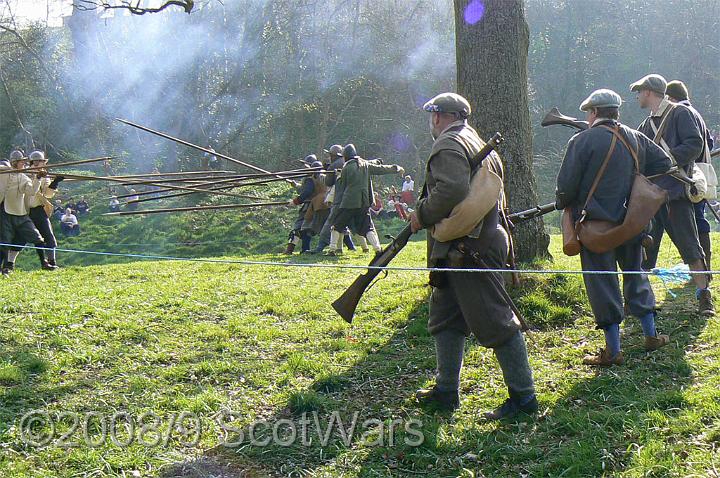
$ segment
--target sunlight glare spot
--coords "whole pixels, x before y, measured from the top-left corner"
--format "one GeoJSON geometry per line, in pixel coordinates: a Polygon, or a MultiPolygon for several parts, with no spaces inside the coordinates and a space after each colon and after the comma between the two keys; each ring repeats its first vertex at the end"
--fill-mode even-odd
{"type": "Polygon", "coordinates": [[[484,3],[480,0],[472,0],[466,7],[464,13],[464,19],[467,24],[473,25],[479,22],[483,18],[485,11],[485,7],[484,3]]]}

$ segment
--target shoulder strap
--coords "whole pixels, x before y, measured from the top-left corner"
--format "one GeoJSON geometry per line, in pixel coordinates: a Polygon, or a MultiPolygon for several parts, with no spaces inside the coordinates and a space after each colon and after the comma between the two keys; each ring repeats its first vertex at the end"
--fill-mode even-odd
{"type": "Polygon", "coordinates": [[[613,134],[613,136],[609,149],[603,162],[594,179],[589,192],[585,203],[583,207],[583,217],[585,214],[585,210],[591,199],[602,177],[603,176],[616,145],[617,141],[617,136],[613,134]]]}
{"type": "Polygon", "coordinates": [[[627,148],[631,155],[633,159],[635,164],[635,168],[638,173],[640,173],[638,157],[636,151],[632,149],[624,136],[619,132],[619,127],[615,128],[611,128],[605,125],[599,125],[602,127],[612,132],[623,145],[627,148]]]}
{"type": "Polygon", "coordinates": [[[653,120],[650,118],[651,125],[655,134],[655,136],[653,140],[656,144],[660,144],[660,142],[667,126],[668,120],[672,112],[673,112],[677,105],[671,103],[666,109],[661,117],[661,121],[659,127],[656,128],[653,120]]]}

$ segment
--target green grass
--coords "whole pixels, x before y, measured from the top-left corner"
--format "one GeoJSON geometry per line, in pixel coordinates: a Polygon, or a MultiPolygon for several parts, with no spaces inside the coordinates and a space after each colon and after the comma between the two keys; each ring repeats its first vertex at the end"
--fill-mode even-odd
{"type": "MultiPolygon", "coordinates": [[[[0,298],[0,477],[247,477],[292,476],[332,477],[423,476],[434,477],[599,476],[646,477],[716,476],[720,435],[720,328],[716,319],[704,320],[694,315],[693,289],[671,284],[677,298],[669,298],[665,286],[652,279],[662,309],[658,327],[671,335],[672,345],[653,353],[643,352],[640,325],[631,319],[622,326],[626,366],[598,371],[581,366],[582,353],[602,346],[602,334],[594,328],[579,276],[528,276],[513,294],[535,329],[528,346],[541,404],[539,416],[506,423],[485,423],[479,416],[505,399],[502,377],[492,353],[469,340],[462,377],[462,407],[454,414],[437,414],[418,408],[412,399],[415,389],[431,384],[435,362],[432,341],[426,330],[428,290],[424,273],[391,272],[362,299],[354,324],[348,325],[333,313],[330,304],[359,272],[349,270],[261,267],[226,264],[144,261],[128,263],[65,268],[55,273],[19,271],[3,282],[0,298]],[[275,433],[280,441],[292,438],[289,426],[307,420],[311,443],[251,445],[248,425],[260,420],[254,436],[259,442],[275,433]],[[324,445],[320,437],[330,421],[347,429],[355,416],[357,423],[352,439],[333,432],[324,445]],[[423,443],[417,447],[405,442],[415,436],[397,420],[422,421],[423,443]],[[21,424],[21,419],[34,409],[50,415],[56,430],[38,422],[21,424]],[[20,425],[28,425],[38,442],[52,432],[52,440],[42,447],[30,444],[20,425]],[[116,442],[103,439],[103,425],[114,424],[116,442]],[[127,430],[130,416],[136,429],[127,430]]],[[[414,242],[399,255],[394,265],[423,265],[424,243],[414,242]]],[[[366,263],[371,256],[352,252],[337,260],[293,255],[292,262],[366,263]]],[[[553,238],[554,261],[541,266],[578,269],[578,259],[558,255],[558,237],[553,238]]],[[[668,241],[663,243],[661,264],[672,265],[680,261],[668,241]]],[[[251,256],[257,260],[288,260],[277,254],[251,256]]]]}

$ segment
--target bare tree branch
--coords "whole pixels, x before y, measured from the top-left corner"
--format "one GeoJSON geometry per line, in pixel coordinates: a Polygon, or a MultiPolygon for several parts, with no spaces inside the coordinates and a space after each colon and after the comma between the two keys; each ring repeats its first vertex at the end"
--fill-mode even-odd
{"type": "Polygon", "coordinates": [[[161,6],[152,8],[140,6],[142,0],[120,0],[119,3],[108,0],[75,0],[72,6],[81,11],[89,11],[101,8],[106,10],[113,9],[124,9],[135,15],[143,15],[147,13],[155,13],[160,12],[171,6],[178,6],[183,8],[186,13],[190,14],[194,6],[194,0],[166,0],[161,6]]]}

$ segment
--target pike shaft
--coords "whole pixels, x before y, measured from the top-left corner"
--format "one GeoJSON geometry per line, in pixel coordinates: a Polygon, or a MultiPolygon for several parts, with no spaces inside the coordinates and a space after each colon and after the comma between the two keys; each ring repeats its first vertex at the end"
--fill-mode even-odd
{"type": "MultiPolygon", "coordinates": [[[[57,174],[53,176],[62,176],[67,178],[87,180],[94,180],[115,182],[127,184],[131,185],[136,184],[146,184],[141,182],[129,182],[126,180],[100,176],[87,176],[67,174],[57,174]]],[[[163,187],[170,189],[189,191],[202,193],[228,196],[235,197],[242,197],[242,195],[226,192],[213,192],[197,188],[182,186],[167,186],[156,183],[148,183],[148,185],[163,187]]]]}
{"type": "Polygon", "coordinates": [[[46,165],[42,167],[34,167],[26,168],[22,170],[6,170],[0,171],[0,174],[2,174],[33,172],[54,168],[64,167],[90,163],[110,160],[115,157],[110,156],[108,157],[103,157],[62,163],[50,164],[46,165]]]}
{"type": "Polygon", "coordinates": [[[229,205],[205,206],[184,207],[178,208],[168,208],[139,211],[129,211],[108,213],[102,214],[105,216],[121,216],[132,215],[149,214],[158,213],[177,212],[209,210],[233,209],[272,206],[278,206],[287,205],[287,202],[265,202],[263,203],[233,204],[229,205]]]}
{"type": "Polygon", "coordinates": [[[128,125],[175,142],[218,157],[260,172],[270,174],[275,174],[269,171],[245,162],[238,160],[217,152],[211,150],[174,137],[169,135],[120,118],[116,118],[116,120],[128,125]]]}

